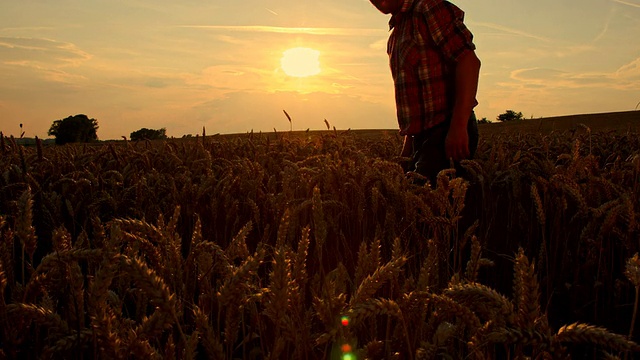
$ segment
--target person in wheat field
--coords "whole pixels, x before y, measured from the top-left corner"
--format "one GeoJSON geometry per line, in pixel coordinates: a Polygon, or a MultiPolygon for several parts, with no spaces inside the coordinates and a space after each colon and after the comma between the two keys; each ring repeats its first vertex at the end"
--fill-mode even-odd
{"type": "Polygon", "coordinates": [[[392,15],[389,24],[392,31],[388,40],[387,52],[390,59],[390,66],[394,83],[398,124],[404,140],[401,156],[411,159],[405,170],[417,172],[433,181],[441,170],[449,168],[453,162],[456,169],[461,173],[460,160],[473,158],[478,144],[478,133],[477,122],[473,109],[477,105],[476,96],[481,62],[476,55],[472,34],[464,24],[464,12],[452,3],[442,0],[369,0],[382,13],[392,15]]]}

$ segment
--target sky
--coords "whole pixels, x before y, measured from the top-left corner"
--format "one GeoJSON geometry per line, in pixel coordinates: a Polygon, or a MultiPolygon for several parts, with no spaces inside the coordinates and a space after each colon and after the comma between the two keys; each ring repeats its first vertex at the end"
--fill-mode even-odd
{"type": "MultiPolygon", "coordinates": [[[[0,130],[6,135],[20,136],[20,123],[26,137],[45,137],[53,121],[82,113],[99,120],[98,138],[117,139],[141,128],[166,129],[169,136],[180,137],[187,134],[201,134],[204,126],[207,134],[326,129],[324,119],[338,129],[397,129],[393,88],[386,52],[389,16],[381,14],[366,0],[179,0],[0,0],[0,130]],[[316,50],[320,73],[306,77],[292,77],[280,66],[284,52],[297,46],[316,50]],[[291,124],[282,110],[291,116],[291,124]]],[[[640,0],[453,0],[465,13],[465,22],[473,34],[478,56],[482,61],[476,111],[477,117],[492,120],[508,109],[523,113],[527,119],[572,114],[634,110],[640,99],[640,0]]]]}

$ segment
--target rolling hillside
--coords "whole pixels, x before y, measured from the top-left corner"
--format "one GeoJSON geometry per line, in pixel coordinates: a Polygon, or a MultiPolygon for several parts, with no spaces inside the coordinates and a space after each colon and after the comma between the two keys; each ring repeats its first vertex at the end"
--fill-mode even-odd
{"type": "MultiPolygon", "coordinates": [[[[481,135],[489,135],[507,132],[522,132],[526,133],[539,132],[548,133],[554,131],[562,131],[582,128],[582,124],[593,131],[640,131],[640,111],[627,111],[621,112],[570,115],[535,119],[527,119],[520,121],[502,123],[480,124],[479,129],[481,135]]],[[[397,129],[338,129],[337,134],[343,134],[347,132],[355,134],[365,137],[378,137],[382,135],[393,135],[397,134],[397,129]]],[[[277,133],[277,137],[283,134],[292,134],[298,136],[309,136],[327,134],[332,134],[335,130],[313,130],[311,131],[282,131],[277,133]]],[[[248,134],[235,134],[217,135],[215,136],[232,137],[245,136],[248,134]]],[[[262,134],[275,138],[276,134],[272,132],[262,134]]]]}
{"type": "Polygon", "coordinates": [[[482,134],[491,134],[499,132],[511,131],[526,132],[545,132],[569,130],[575,129],[583,125],[594,131],[608,131],[612,130],[619,131],[640,131],[640,111],[627,111],[625,112],[619,112],[573,115],[534,119],[504,123],[494,123],[481,125],[479,129],[482,134]]]}

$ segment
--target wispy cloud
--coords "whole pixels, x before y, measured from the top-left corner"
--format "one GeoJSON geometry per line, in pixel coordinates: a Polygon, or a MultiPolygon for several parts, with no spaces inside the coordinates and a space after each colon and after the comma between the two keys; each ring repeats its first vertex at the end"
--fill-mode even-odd
{"type": "Polygon", "coordinates": [[[48,30],[52,30],[57,28],[55,27],[48,27],[41,26],[37,27],[8,27],[0,28],[0,32],[6,32],[25,31],[33,31],[48,30]]]}
{"type": "Polygon", "coordinates": [[[236,26],[214,25],[183,25],[179,28],[186,28],[208,30],[230,31],[239,32],[250,32],[269,33],[292,34],[322,35],[339,36],[378,36],[386,34],[385,29],[351,28],[331,28],[309,27],[290,27],[260,26],[259,25],[253,26],[236,26]]]}
{"type": "Polygon", "coordinates": [[[602,30],[593,40],[594,43],[598,41],[604,37],[608,31],[612,20],[615,14],[615,8],[611,8],[605,20],[605,22],[602,30]]]}
{"type": "Polygon", "coordinates": [[[27,68],[31,70],[43,74],[43,78],[48,81],[59,83],[63,83],[71,85],[86,81],[88,79],[81,75],[75,74],[62,70],[59,68],[51,67],[44,64],[23,60],[21,61],[10,61],[4,62],[4,65],[27,68]]]}
{"type": "Polygon", "coordinates": [[[0,37],[0,59],[3,59],[5,63],[14,62],[25,62],[44,64],[54,64],[57,66],[77,66],[83,62],[93,58],[90,54],[80,49],[74,44],[66,42],[62,42],[50,39],[40,38],[6,37],[0,37]]]}
{"type": "Polygon", "coordinates": [[[77,72],[79,67],[92,58],[92,55],[78,48],[75,44],[43,38],[11,37],[0,37],[0,70],[12,74],[20,74],[25,79],[31,76],[50,82],[75,86],[81,83],[86,83],[87,77],[77,72]]]}
{"type": "Polygon", "coordinates": [[[488,28],[493,30],[497,30],[505,34],[519,36],[528,38],[533,39],[544,42],[552,42],[553,40],[546,37],[541,36],[529,33],[524,31],[493,23],[481,22],[476,22],[470,21],[468,25],[475,27],[475,26],[488,28]]]}
{"type": "MultiPolygon", "coordinates": [[[[566,88],[572,88],[576,89],[585,88],[616,89],[621,90],[640,89],[638,81],[640,77],[640,58],[622,66],[613,72],[572,72],[549,68],[525,68],[512,71],[509,78],[517,82],[510,84],[514,86],[535,86],[541,88],[553,89],[566,88]]],[[[507,85],[506,82],[501,85],[507,85]]]]}
{"type": "Polygon", "coordinates": [[[276,12],[268,8],[265,8],[267,11],[274,15],[278,16],[279,14],[276,12]]]}
{"type": "Polygon", "coordinates": [[[629,63],[624,65],[617,70],[615,74],[621,78],[636,78],[636,79],[640,78],[640,58],[636,58],[636,59],[629,63]]]}
{"type": "Polygon", "coordinates": [[[613,2],[629,6],[637,8],[640,8],[640,4],[627,1],[619,0],[610,0],[613,2]]]}

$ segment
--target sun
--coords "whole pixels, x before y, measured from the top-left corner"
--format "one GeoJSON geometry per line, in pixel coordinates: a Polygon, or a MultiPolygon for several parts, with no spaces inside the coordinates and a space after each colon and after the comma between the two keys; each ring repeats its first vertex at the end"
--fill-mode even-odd
{"type": "Polygon", "coordinates": [[[319,60],[320,52],[314,49],[303,47],[298,47],[285,50],[280,61],[282,70],[289,76],[296,77],[307,77],[319,74],[321,70],[319,60]]]}

